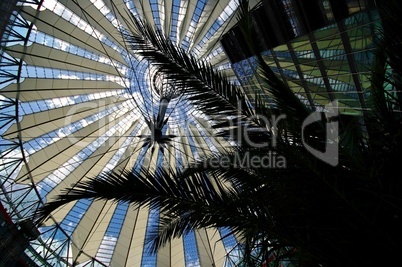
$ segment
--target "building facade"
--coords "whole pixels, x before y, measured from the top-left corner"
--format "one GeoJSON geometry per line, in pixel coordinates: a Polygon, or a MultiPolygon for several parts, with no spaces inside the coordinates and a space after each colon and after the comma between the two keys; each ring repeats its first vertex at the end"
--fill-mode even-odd
{"type": "MultiPolygon", "coordinates": [[[[345,113],[358,114],[365,109],[370,83],[370,68],[373,64],[375,39],[381,28],[380,16],[374,1],[307,1],[285,0],[283,1],[268,1],[260,8],[253,12],[253,19],[258,31],[258,49],[270,67],[304,102],[313,107],[324,106],[330,102],[337,100],[341,112],[345,113]]],[[[235,27],[223,37],[222,42],[226,52],[231,60],[233,69],[253,104],[256,96],[263,98],[270,104],[270,98],[260,85],[260,81],[256,72],[257,66],[256,61],[246,44],[239,28],[235,27]]]]}

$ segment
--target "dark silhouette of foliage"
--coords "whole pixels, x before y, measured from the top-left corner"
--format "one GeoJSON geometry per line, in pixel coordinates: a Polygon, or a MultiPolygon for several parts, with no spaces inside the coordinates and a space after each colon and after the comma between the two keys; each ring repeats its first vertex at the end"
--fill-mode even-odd
{"type": "MultiPolygon", "coordinates": [[[[229,227],[233,233],[241,238],[244,259],[239,266],[257,266],[275,254],[277,265],[287,261],[296,266],[385,266],[397,261],[402,244],[401,214],[402,208],[402,187],[399,169],[402,148],[401,99],[401,38],[399,33],[402,28],[400,6],[396,1],[387,0],[379,3],[379,9],[384,21],[382,30],[376,41],[377,48],[371,76],[370,98],[367,102],[367,111],[360,116],[342,115],[336,116],[339,133],[338,140],[326,140],[326,127],[332,118],[322,115],[322,119],[310,125],[303,136],[303,122],[316,111],[305,105],[271,70],[261,56],[257,55],[260,74],[264,81],[264,85],[276,105],[268,108],[263,101],[257,100],[252,110],[240,88],[230,84],[225,77],[215,72],[208,63],[199,61],[177,48],[161,33],[148,25],[135,19],[137,31],[125,37],[143,57],[153,63],[180,87],[180,94],[194,102],[195,106],[217,121],[215,127],[221,130],[221,135],[239,141],[239,145],[224,155],[218,154],[193,164],[184,170],[158,168],[154,171],[146,170],[119,173],[111,171],[78,183],[52,202],[46,203],[36,215],[37,223],[42,222],[57,208],[71,201],[83,198],[90,198],[129,202],[142,206],[147,205],[161,209],[161,227],[151,236],[152,248],[155,252],[172,238],[181,236],[191,230],[206,227],[229,227]],[[236,158],[252,157],[263,158],[268,155],[286,158],[286,167],[260,168],[236,164],[236,158]],[[323,149],[328,142],[338,142],[337,164],[332,165],[314,156],[306,149],[305,144],[323,149]],[[260,120],[257,115],[271,119],[273,115],[286,114],[286,119],[279,122],[268,121],[274,128],[267,127],[267,121],[260,120]],[[231,134],[239,132],[231,130],[229,126],[239,129],[259,147],[231,134]],[[221,162],[218,167],[212,162],[221,162]]],[[[242,1],[239,17],[240,23],[249,36],[249,47],[253,46],[253,30],[246,1],[242,1]]]]}

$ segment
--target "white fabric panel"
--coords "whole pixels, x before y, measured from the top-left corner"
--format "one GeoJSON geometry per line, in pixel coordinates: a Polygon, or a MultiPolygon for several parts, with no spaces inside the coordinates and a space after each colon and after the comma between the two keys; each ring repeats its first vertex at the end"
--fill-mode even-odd
{"type": "Polygon", "coordinates": [[[22,13],[22,16],[29,21],[35,20],[35,25],[38,30],[60,39],[68,42],[90,51],[97,53],[105,54],[123,64],[126,64],[124,59],[119,52],[115,50],[108,46],[102,44],[99,40],[83,31],[72,24],[61,18],[49,10],[44,10],[36,14],[36,10],[30,7],[24,7],[23,9],[28,13],[22,13]]]}
{"type": "Polygon", "coordinates": [[[113,82],[107,81],[83,80],[61,79],[31,78],[25,78],[20,84],[12,83],[0,90],[0,94],[9,98],[16,98],[19,92],[19,100],[24,101],[30,101],[66,97],[73,97],[77,95],[92,94],[124,89],[124,87],[113,82]]]}

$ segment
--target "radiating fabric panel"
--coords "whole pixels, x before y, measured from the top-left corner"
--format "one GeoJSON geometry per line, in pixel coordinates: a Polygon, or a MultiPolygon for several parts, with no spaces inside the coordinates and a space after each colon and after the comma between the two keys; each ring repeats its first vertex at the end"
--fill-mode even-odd
{"type": "MultiPolygon", "coordinates": [[[[135,55],[124,34],[134,31],[133,17],[144,19],[160,30],[176,44],[188,52],[210,62],[215,68],[235,78],[219,40],[223,33],[233,24],[238,1],[234,0],[167,0],[163,1],[101,0],[45,0],[21,2],[9,20],[8,33],[3,36],[4,47],[1,51],[0,72],[0,180],[2,187],[0,197],[15,222],[33,214],[35,210],[78,182],[111,170],[120,171],[147,169],[152,171],[159,165],[181,170],[196,160],[229,149],[232,144],[217,135],[211,121],[184,96],[172,97],[165,113],[166,124],[162,131],[164,135],[173,136],[167,144],[152,143],[152,128],[148,123],[158,116],[162,98],[161,91],[152,84],[155,72],[147,62],[135,55]]],[[[67,204],[53,212],[50,218],[39,228],[41,235],[31,246],[38,252],[29,254],[35,261],[45,261],[54,266],[146,266],[147,262],[154,266],[189,266],[195,263],[205,266],[224,266],[228,249],[222,241],[217,230],[202,230],[170,242],[155,255],[145,251],[145,241],[151,228],[149,220],[159,219],[159,211],[136,207],[127,203],[116,203],[86,199],[67,204]]]]}

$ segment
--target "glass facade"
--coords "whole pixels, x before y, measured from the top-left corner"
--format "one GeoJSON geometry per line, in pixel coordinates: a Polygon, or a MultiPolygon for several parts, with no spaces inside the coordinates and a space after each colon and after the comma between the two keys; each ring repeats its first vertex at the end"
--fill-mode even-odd
{"type": "MultiPolygon", "coordinates": [[[[280,28],[277,22],[269,24],[273,28],[277,27],[283,31],[272,38],[263,29],[258,33],[263,41],[259,46],[261,54],[273,71],[302,99],[308,104],[313,107],[323,106],[334,100],[338,101],[340,112],[358,114],[364,109],[368,90],[370,85],[368,74],[374,57],[373,49],[376,36],[381,26],[379,14],[373,3],[366,1],[346,1],[342,4],[334,1],[315,1],[313,5],[309,4],[309,8],[303,7],[299,1],[272,1],[254,12],[253,17],[257,25],[261,25],[263,16],[267,17],[273,12],[277,14],[287,14],[282,17],[285,27],[280,28]],[[315,13],[314,17],[311,12],[315,13]]],[[[233,63],[232,67],[253,104],[256,96],[261,97],[270,103],[269,97],[261,88],[259,78],[256,74],[256,62],[251,53],[243,55],[233,53],[233,47],[246,45],[238,29],[234,29],[225,35],[223,42],[225,50],[233,63]],[[230,43],[235,45],[226,45],[230,43]]],[[[237,53],[241,49],[234,49],[237,53]]]]}

